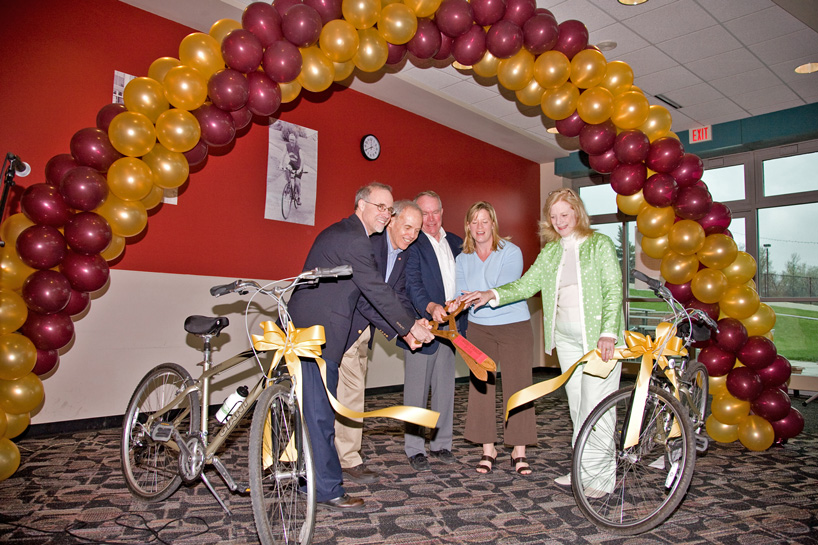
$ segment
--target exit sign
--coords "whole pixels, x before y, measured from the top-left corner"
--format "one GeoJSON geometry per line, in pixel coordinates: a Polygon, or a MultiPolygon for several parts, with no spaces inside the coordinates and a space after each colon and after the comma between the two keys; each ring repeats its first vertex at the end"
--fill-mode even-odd
{"type": "Polygon", "coordinates": [[[694,143],[708,141],[712,141],[712,126],[703,126],[705,127],[692,128],[689,133],[690,135],[690,143],[694,143]]]}

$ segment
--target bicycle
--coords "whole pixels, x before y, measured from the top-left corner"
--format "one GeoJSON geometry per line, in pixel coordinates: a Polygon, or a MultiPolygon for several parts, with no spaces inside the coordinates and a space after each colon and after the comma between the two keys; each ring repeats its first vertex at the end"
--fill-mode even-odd
{"type": "Polygon", "coordinates": [[[286,182],[282,192],[281,204],[282,208],[282,215],[284,219],[287,219],[293,206],[297,209],[301,205],[300,196],[300,179],[306,171],[302,168],[296,171],[289,166],[281,167],[285,174],[286,182]]]}
{"type": "Polygon", "coordinates": [[[663,343],[653,348],[654,362],[648,385],[638,434],[630,433],[632,411],[639,406],[635,401],[640,397],[638,380],[634,386],[620,389],[604,398],[590,414],[581,427],[574,447],[571,476],[573,495],[583,515],[601,529],[609,532],[632,535],[650,530],[667,520],[681,502],[689,487],[693,475],[697,451],[704,452],[708,446],[707,436],[700,433],[705,424],[708,389],[707,368],[699,362],[690,361],[686,350],[679,350],[677,356],[665,356],[666,365],[661,365],[662,357],[674,332],[686,349],[695,341],[703,341],[718,329],[716,322],[702,310],[687,309],[657,280],[650,278],[638,271],[633,271],[632,275],[648,284],[657,296],[669,305],[673,313],[671,321],[657,328],[668,333],[663,343]],[[629,435],[639,439],[628,441],[629,435]]]}
{"type": "MultiPolygon", "coordinates": [[[[202,481],[228,515],[232,514],[203,471],[206,465],[213,465],[232,493],[249,493],[258,534],[262,545],[278,543],[310,543],[314,531],[316,506],[314,470],[308,430],[301,416],[296,386],[285,366],[271,364],[266,370],[258,349],[252,348],[214,365],[210,340],[230,324],[226,317],[189,316],[185,321],[185,330],[203,340],[202,374],[194,380],[185,368],[175,363],[165,363],[150,370],[140,382],[130,400],[124,417],[121,447],[121,464],[127,486],[135,498],[151,502],[167,499],[185,482],[202,481]],[[262,376],[243,401],[230,412],[223,424],[211,433],[208,426],[210,386],[213,377],[246,361],[255,358],[262,376]],[[255,404],[249,435],[249,483],[240,483],[234,480],[216,453],[255,404]]],[[[289,317],[284,295],[299,285],[352,274],[351,266],[343,266],[330,269],[316,269],[262,287],[257,282],[240,280],[211,288],[211,295],[218,297],[233,292],[243,295],[253,291],[244,314],[249,337],[248,309],[258,294],[268,295],[277,303],[279,321],[289,336],[289,317]]]]}

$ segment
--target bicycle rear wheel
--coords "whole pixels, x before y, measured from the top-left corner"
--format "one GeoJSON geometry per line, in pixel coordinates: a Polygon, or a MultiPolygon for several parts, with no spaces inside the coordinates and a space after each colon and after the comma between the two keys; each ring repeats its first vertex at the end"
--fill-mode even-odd
{"type": "Polygon", "coordinates": [[[606,397],[591,413],[581,428],[576,441],[572,463],[572,479],[573,493],[578,506],[585,516],[599,528],[609,532],[632,535],[648,531],[665,521],[680,504],[689,486],[694,469],[696,454],[694,436],[687,410],[667,391],[651,386],[647,397],[638,445],[622,450],[621,439],[633,393],[631,388],[621,389],[606,397]],[[670,437],[674,424],[678,424],[679,433],[678,437],[670,437]]]}
{"type": "Polygon", "coordinates": [[[302,420],[297,400],[291,393],[290,382],[267,386],[257,401],[250,432],[249,469],[252,506],[258,534],[262,545],[299,543],[304,544],[310,543],[314,531],[316,506],[314,469],[308,431],[302,420]]]}
{"type": "Polygon", "coordinates": [[[287,176],[287,181],[285,185],[283,190],[281,199],[282,215],[284,219],[287,219],[292,207],[294,200],[293,190],[293,186],[289,179],[289,175],[285,175],[287,176]]]}
{"type": "Polygon", "coordinates": [[[146,426],[148,417],[166,406],[183,390],[194,382],[187,370],[177,364],[167,363],[153,368],[140,382],[131,398],[124,416],[121,445],[121,464],[126,484],[134,496],[145,501],[162,501],[179,489],[182,479],[178,472],[179,448],[173,438],[163,441],[153,440],[151,432],[157,429],[156,424],[167,424],[172,426],[185,438],[198,432],[200,428],[200,399],[198,391],[192,391],[183,399],[180,405],[162,415],[150,430],[146,426]]]}
{"type": "Polygon", "coordinates": [[[683,390],[680,396],[684,405],[688,407],[694,432],[698,433],[705,426],[706,420],[706,414],[709,391],[709,375],[705,365],[697,361],[690,361],[682,376],[683,388],[688,391],[683,390]]]}

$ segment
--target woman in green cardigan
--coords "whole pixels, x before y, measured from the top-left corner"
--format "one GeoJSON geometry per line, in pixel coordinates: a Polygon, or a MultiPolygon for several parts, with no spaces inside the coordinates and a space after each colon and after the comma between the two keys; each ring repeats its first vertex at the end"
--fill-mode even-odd
{"type": "MultiPolygon", "coordinates": [[[[540,235],[546,242],[535,262],[520,279],[491,290],[466,293],[461,299],[478,307],[483,305],[498,306],[529,298],[540,290],[542,294],[545,351],[550,354],[555,347],[563,373],[585,354],[594,348],[598,349],[603,360],[611,359],[616,344],[623,336],[622,289],[621,266],[610,238],[591,229],[589,217],[579,196],[571,189],[565,188],[550,193],[544,206],[545,220],[540,222],[540,235]]],[[[619,387],[621,364],[617,365],[605,380],[577,371],[565,385],[573,427],[572,445],[582,424],[596,404],[619,387]]],[[[555,479],[558,484],[570,486],[570,474],[555,479]]]]}

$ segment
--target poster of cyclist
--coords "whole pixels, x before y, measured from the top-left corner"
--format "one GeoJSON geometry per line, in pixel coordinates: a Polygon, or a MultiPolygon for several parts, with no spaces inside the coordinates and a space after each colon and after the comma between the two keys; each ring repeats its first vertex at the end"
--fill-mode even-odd
{"type": "Polygon", "coordinates": [[[317,186],[317,147],[318,138],[317,131],[277,119],[269,128],[268,159],[264,219],[284,221],[314,226],[317,186]]]}

